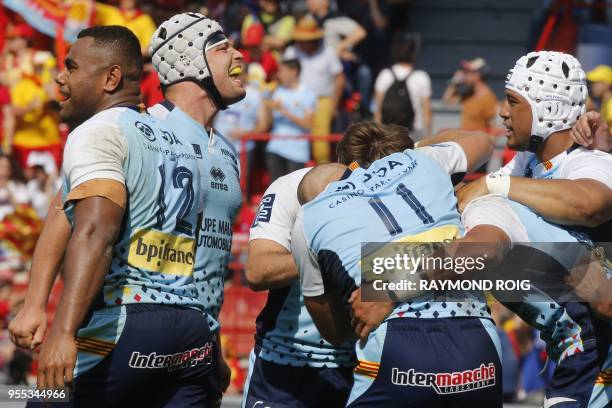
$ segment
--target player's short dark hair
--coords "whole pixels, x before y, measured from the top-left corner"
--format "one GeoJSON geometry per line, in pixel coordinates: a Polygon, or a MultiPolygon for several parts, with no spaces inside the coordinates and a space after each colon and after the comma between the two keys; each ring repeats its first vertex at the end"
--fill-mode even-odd
{"type": "Polygon", "coordinates": [[[286,59],[281,62],[281,64],[289,68],[290,69],[297,71],[298,75],[300,74],[301,70],[301,65],[298,59],[286,59]]]}
{"type": "Polygon", "coordinates": [[[408,128],[399,125],[391,124],[385,125],[370,121],[366,121],[351,125],[345,133],[343,139],[338,143],[337,150],[338,161],[343,164],[348,165],[354,161],[358,163],[363,167],[369,167],[371,163],[390,154],[414,148],[414,143],[410,136],[410,132],[408,128]]]}
{"type": "Polygon", "coordinates": [[[143,62],[140,42],[134,33],[125,27],[116,25],[110,25],[106,26],[98,26],[85,29],[79,32],[77,38],[83,38],[90,37],[94,39],[94,46],[110,50],[117,57],[117,61],[111,61],[118,64],[122,67],[122,73],[125,78],[138,81],[141,78],[143,69],[143,62]]]}
{"type": "Polygon", "coordinates": [[[414,63],[418,51],[420,47],[420,36],[418,33],[400,32],[392,36],[391,45],[391,59],[392,63],[414,63]]]}

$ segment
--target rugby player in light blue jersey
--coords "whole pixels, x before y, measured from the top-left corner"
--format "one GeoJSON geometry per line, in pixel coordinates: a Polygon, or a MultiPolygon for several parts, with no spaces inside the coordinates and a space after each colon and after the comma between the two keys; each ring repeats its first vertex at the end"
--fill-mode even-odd
{"type": "Polygon", "coordinates": [[[595,241],[609,241],[605,235],[612,227],[612,156],[607,151],[589,150],[574,143],[571,129],[584,112],[588,94],[585,74],[578,60],[570,55],[558,52],[540,51],[522,56],[508,74],[506,82],[506,100],[500,112],[505,127],[508,147],[518,152],[512,161],[498,171],[467,185],[457,192],[460,210],[474,198],[491,193],[496,193],[527,206],[539,215],[552,222],[567,226],[586,233],[595,241]]]}
{"type": "Polygon", "coordinates": [[[514,293],[516,302],[507,293],[492,291],[494,296],[499,296],[503,304],[532,326],[540,330],[542,339],[546,341],[548,355],[557,365],[545,395],[544,407],[557,406],[571,408],[607,408],[612,400],[608,384],[612,367],[612,326],[591,311],[588,304],[579,302],[575,299],[564,300],[559,295],[567,277],[578,264],[587,248],[593,248],[593,243],[583,236],[579,236],[557,225],[547,222],[524,205],[505,199],[498,195],[487,195],[472,201],[462,213],[462,221],[467,231],[465,238],[453,242],[459,249],[454,256],[462,256],[460,245],[466,242],[494,242],[500,245],[507,243],[513,244],[509,253],[503,255],[503,263],[498,268],[498,276],[516,278],[533,278],[530,283],[535,289],[514,293]]]}
{"type": "MultiPolygon", "coordinates": [[[[445,242],[462,236],[463,232],[452,185],[442,163],[418,150],[409,149],[374,161],[366,168],[358,167],[350,171],[341,166],[323,165],[316,167],[304,177],[298,189],[298,198],[304,204],[296,219],[292,235],[296,248],[302,248],[295,252],[305,304],[322,334],[331,341],[338,342],[348,338],[355,342],[356,337],[352,330],[349,301],[361,285],[362,244],[369,242],[445,242]]],[[[455,291],[426,292],[410,301],[392,304],[390,316],[370,334],[365,346],[354,345],[359,363],[355,370],[354,383],[347,407],[370,406],[400,407],[406,405],[434,407],[457,406],[502,407],[500,348],[499,340],[482,291],[455,291]]]]}
{"type": "MultiPolygon", "coordinates": [[[[207,314],[203,326],[212,332],[218,328],[217,318],[223,295],[223,280],[227,266],[231,236],[231,220],[241,200],[238,184],[238,162],[234,151],[226,140],[211,130],[209,138],[204,126],[209,127],[216,112],[244,96],[243,82],[236,78],[241,72],[241,55],[229,45],[218,24],[198,14],[188,13],[171,18],[166,25],[173,24],[175,38],[192,35],[191,41],[185,40],[185,48],[194,60],[190,65],[184,56],[176,55],[188,71],[167,70],[159,75],[179,82],[167,83],[164,89],[168,100],[181,105],[186,112],[174,107],[170,101],[153,108],[154,116],[163,119],[163,124],[168,127],[156,137],[172,148],[166,149],[148,148],[171,157],[171,161],[185,157],[195,159],[194,168],[201,176],[197,185],[198,190],[187,194],[191,201],[197,202],[200,210],[197,222],[192,223],[196,246],[209,248],[195,251],[195,265],[192,272],[198,307],[202,307],[207,314]],[[196,32],[181,32],[186,26],[198,28],[196,32]],[[202,205],[207,206],[207,218],[202,217],[202,205]],[[175,154],[173,149],[188,149],[182,154],[175,154]],[[202,187],[210,191],[205,194],[197,194],[202,187]],[[189,75],[190,81],[178,80],[189,75]],[[189,134],[188,140],[183,140],[183,134],[189,134]]],[[[59,262],[37,268],[39,284],[28,293],[34,305],[28,308],[28,314],[22,314],[21,324],[12,331],[15,342],[22,346],[33,346],[38,338],[44,334],[39,311],[44,308],[50,287],[56,272],[59,262]]],[[[178,391],[171,400],[183,405],[218,400],[229,382],[229,371],[223,361],[218,361],[225,366],[224,374],[216,373],[198,385],[182,384],[187,388],[196,388],[182,401],[178,391]],[[206,395],[197,392],[201,387],[206,387],[206,395]]],[[[162,24],[152,44],[172,50],[171,36],[162,24]]],[[[37,252],[50,254],[52,259],[60,259],[65,248],[42,246],[37,252]]],[[[212,365],[215,373],[220,351],[215,343],[207,356],[207,365],[212,365]]],[[[185,177],[172,177],[167,181],[170,187],[177,188],[185,177]]],[[[62,232],[61,216],[49,218],[58,222],[53,223],[62,232]]],[[[151,172],[160,176],[165,169],[158,167],[151,172]]],[[[176,222],[182,229],[185,225],[177,215],[176,222]]],[[[183,213],[188,206],[183,205],[178,212],[183,213]]],[[[158,56],[157,63],[167,58],[158,56]]],[[[148,134],[150,143],[153,136],[148,134]]],[[[197,327],[193,330],[205,330],[197,327]]]]}
{"type": "MultiPolygon", "coordinates": [[[[309,169],[302,169],[277,179],[266,191],[251,229],[247,270],[247,279],[254,290],[270,289],[267,304],[258,316],[255,346],[251,354],[249,373],[245,387],[243,406],[250,407],[259,405],[303,407],[316,406],[344,406],[350,392],[354,363],[352,344],[333,345],[321,336],[304,305],[304,300],[299,287],[298,276],[292,253],[295,251],[291,232],[300,206],[296,195],[298,185],[309,169]]],[[[452,131],[443,133],[420,144],[435,144],[415,150],[442,164],[448,181],[450,174],[457,182],[464,173],[478,167],[490,154],[490,143],[487,134],[452,131]]],[[[338,149],[339,159],[346,165],[356,160],[365,164],[367,154],[385,156],[394,150],[412,148],[408,130],[400,127],[379,125],[372,122],[363,122],[352,126],[346,133],[338,149]]]]}
{"type": "Polygon", "coordinates": [[[161,24],[153,37],[150,49],[154,67],[158,74],[166,100],[149,109],[152,115],[162,120],[178,134],[190,133],[199,135],[199,142],[193,145],[194,153],[204,159],[198,162],[203,179],[203,211],[199,213],[196,242],[194,277],[200,300],[206,313],[210,330],[215,333],[219,368],[220,389],[224,391],[229,384],[231,373],[222,356],[218,317],[223,302],[224,282],[227,275],[231,246],[233,221],[242,201],[239,174],[239,156],[233,143],[212,127],[212,121],[216,113],[245,96],[246,85],[241,55],[229,43],[220,26],[217,22],[197,13],[185,13],[172,17],[161,24]],[[215,66],[219,60],[225,64],[215,66]]]}
{"type": "MultiPolygon", "coordinates": [[[[496,193],[528,207],[544,219],[562,226],[569,232],[581,240],[597,246],[599,242],[611,242],[610,233],[612,226],[612,155],[608,154],[609,142],[600,144],[606,151],[590,150],[575,143],[571,129],[585,111],[585,105],[588,94],[584,72],[578,60],[571,55],[555,52],[542,51],[530,53],[520,58],[508,75],[506,82],[506,100],[500,114],[505,126],[508,147],[517,151],[515,158],[500,170],[470,184],[457,192],[460,208],[464,208],[475,198],[491,193],[496,193]]],[[[600,383],[609,391],[611,382],[609,369],[602,371],[600,383]]],[[[579,359],[586,359],[586,355],[591,357],[590,365],[598,365],[598,359],[591,353],[586,353],[579,359]]],[[[609,263],[612,255],[603,245],[600,250],[609,263]]],[[[582,395],[574,398],[586,404],[584,391],[593,384],[587,382],[582,395]]],[[[553,379],[549,395],[560,382],[553,379]]],[[[610,137],[608,129],[598,132],[605,137],[610,137]]],[[[573,359],[569,359],[561,366],[569,367],[573,359]]],[[[564,406],[581,405],[575,402],[567,402],[564,406]]],[[[591,123],[593,131],[600,126],[596,123],[591,123]]],[[[575,394],[575,389],[567,391],[575,394]]]]}

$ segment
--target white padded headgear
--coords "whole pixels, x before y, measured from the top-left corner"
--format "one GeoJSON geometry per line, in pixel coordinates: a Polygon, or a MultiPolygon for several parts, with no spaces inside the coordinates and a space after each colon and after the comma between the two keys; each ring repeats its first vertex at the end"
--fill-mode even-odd
{"type": "Polygon", "coordinates": [[[586,113],[585,104],[588,94],[586,83],[586,76],[579,61],[573,56],[559,52],[548,51],[531,52],[520,58],[508,74],[506,81],[506,88],[517,92],[529,102],[532,112],[531,136],[538,142],[543,141],[553,133],[568,129],[574,125],[581,114],[586,113]]]}
{"type": "Polygon", "coordinates": [[[162,23],[153,35],[149,49],[153,65],[158,74],[160,83],[164,85],[170,85],[176,82],[188,79],[194,79],[200,82],[209,77],[210,73],[204,56],[205,48],[214,34],[223,32],[222,28],[219,23],[199,13],[183,13],[174,16],[162,23]]]}

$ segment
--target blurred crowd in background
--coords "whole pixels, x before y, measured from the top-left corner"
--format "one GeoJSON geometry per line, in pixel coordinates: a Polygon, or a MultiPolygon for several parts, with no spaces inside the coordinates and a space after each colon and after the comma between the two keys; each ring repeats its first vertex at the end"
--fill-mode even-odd
{"type": "MultiPolygon", "coordinates": [[[[399,123],[410,128],[415,141],[433,134],[432,87],[430,75],[418,67],[418,53],[423,46],[420,34],[404,30],[411,1],[359,0],[317,0],[295,1],[272,0],[200,1],[176,0],[119,0],[97,1],[74,0],[75,7],[70,11],[90,25],[120,24],[129,27],[140,39],[146,63],[141,87],[143,104],[150,106],[163,99],[147,50],[157,23],[180,11],[199,11],[219,21],[244,57],[247,98],[216,115],[215,129],[234,140],[243,163],[245,202],[235,225],[233,274],[227,286],[240,286],[248,232],[263,190],[278,177],[305,166],[334,160],[334,142],[352,122],[363,120],[399,123]]],[[[58,94],[54,81],[69,43],[63,34],[49,35],[26,11],[37,0],[4,0],[0,15],[0,291],[0,382],[8,384],[25,383],[35,369],[35,354],[14,349],[4,329],[21,304],[27,286],[29,262],[48,207],[59,186],[63,144],[70,130],[58,120],[58,94]]],[[[508,400],[525,399],[542,391],[553,369],[536,332],[498,304],[492,306],[504,345],[504,389],[508,400]]],[[[434,98],[461,108],[461,128],[486,130],[495,135],[499,99],[486,82],[490,68],[484,57],[457,62],[457,72],[449,79],[446,91],[434,98]]],[[[612,125],[612,68],[602,64],[587,74],[591,84],[591,109],[601,110],[608,123],[612,125]]],[[[225,331],[226,348],[234,373],[233,390],[240,391],[246,363],[243,347],[232,346],[231,330],[225,331]]],[[[244,323],[241,335],[251,336],[255,320],[244,323]]],[[[232,313],[235,301],[228,296],[224,313],[232,313]]],[[[45,2],[60,5],[61,1],[45,2]]]]}

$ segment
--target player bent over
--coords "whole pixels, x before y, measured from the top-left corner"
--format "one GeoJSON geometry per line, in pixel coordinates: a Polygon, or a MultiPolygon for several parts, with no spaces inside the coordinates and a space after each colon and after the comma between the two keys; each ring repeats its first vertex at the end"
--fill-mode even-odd
{"type": "MultiPolygon", "coordinates": [[[[409,149],[375,161],[366,169],[359,167],[351,172],[342,167],[318,166],[304,177],[297,194],[303,204],[292,234],[295,245],[303,250],[294,252],[298,266],[306,306],[324,336],[333,341],[343,340],[352,332],[347,305],[352,294],[361,285],[361,242],[440,242],[461,236],[463,232],[450,179],[437,160],[415,150],[409,149]]],[[[499,342],[482,293],[475,291],[445,293],[447,301],[441,301],[431,294],[392,306],[389,318],[372,333],[364,347],[355,346],[359,363],[356,369],[348,406],[405,406],[408,402],[416,406],[464,406],[501,407],[502,402],[499,342]]]]}
{"type": "MultiPolygon", "coordinates": [[[[264,195],[250,235],[247,281],[254,290],[270,290],[267,303],[257,319],[256,343],[250,359],[249,375],[245,387],[243,405],[248,408],[264,403],[267,407],[283,406],[302,407],[319,406],[336,407],[345,405],[351,389],[354,363],[352,342],[334,345],[323,338],[306,310],[292,253],[299,249],[294,248],[291,231],[300,206],[297,197],[298,185],[309,169],[302,169],[280,178],[270,185],[264,195]]],[[[446,171],[458,181],[464,173],[477,168],[490,155],[491,145],[486,133],[444,132],[428,141],[436,146],[416,149],[444,164],[446,171]]],[[[412,143],[407,129],[397,126],[384,126],[369,121],[354,125],[347,131],[339,148],[339,159],[346,165],[356,160],[365,163],[367,153],[383,157],[395,149],[412,148],[412,143]]]]}

